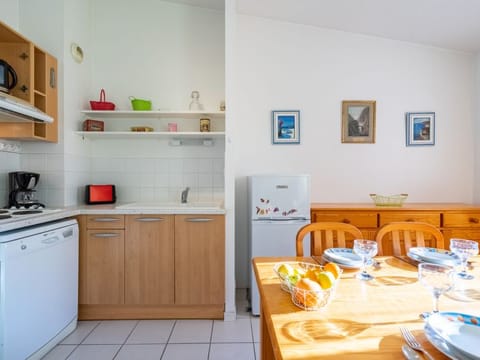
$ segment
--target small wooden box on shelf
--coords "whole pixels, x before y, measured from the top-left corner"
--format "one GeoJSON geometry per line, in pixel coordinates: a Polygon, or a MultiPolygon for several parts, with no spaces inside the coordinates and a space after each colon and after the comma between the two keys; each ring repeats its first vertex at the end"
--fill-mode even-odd
{"type": "Polygon", "coordinates": [[[54,118],[54,123],[24,122],[14,122],[0,121],[0,138],[18,140],[58,142],[58,106],[57,75],[57,61],[58,60],[0,21],[0,58],[5,60],[15,69],[18,79],[17,85],[11,90],[10,95],[28,102],[54,118]]]}

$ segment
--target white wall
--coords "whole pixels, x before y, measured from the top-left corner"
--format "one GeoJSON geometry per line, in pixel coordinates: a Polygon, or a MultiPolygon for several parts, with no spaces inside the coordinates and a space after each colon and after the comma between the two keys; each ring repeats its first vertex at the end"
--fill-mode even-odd
{"type": "Polygon", "coordinates": [[[127,0],[105,0],[92,2],[93,19],[92,24],[93,47],[91,51],[94,55],[91,94],[92,99],[98,99],[100,88],[105,88],[108,100],[114,102],[118,109],[131,110],[129,96],[152,100],[154,109],[175,110],[188,110],[192,90],[198,90],[200,94],[200,101],[208,109],[218,111],[220,102],[224,97],[224,60],[224,12],[161,1],[145,0],[140,3],[127,0]]]}
{"type": "Polygon", "coordinates": [[[393,194],[402,192],[409,193],[409,202],[473,202],[473,111],[473,79],[475,63],[472,55],[401,42],[239,15],[237,25],[235,97],[236,111],[233,123],[235,138],[236,214],[236,240],[237,286],[245,286],[247,279],[248,260],[247,255],[246,176],[255,173],[282,172],[309,173],[312,177],[312,202],[370,202],[368,193],[393,194]],[[377,100],[376,144],[341,144],[341,106],[342,100],[377,100]],[[412,111],[432,111],[436,113],[436,146],[405,147],[405,113],[412,111]],[[271,145],[271,110],[301,110],[301,145],[271,145]]]}
{"type": "MultiPolygon", "coordinates": [[[[475,122],[474,133],[475,139],[480,139],[480,53],[477,53],[476,58],[476,62],[475,87],[474,97],[475,111],[474,124],[475,122]]],[[[479,205],[480,201],[480,141],[475,141],[475,162],[474,169],[475,173],[474,178],[474,202],[479,205]]]]}

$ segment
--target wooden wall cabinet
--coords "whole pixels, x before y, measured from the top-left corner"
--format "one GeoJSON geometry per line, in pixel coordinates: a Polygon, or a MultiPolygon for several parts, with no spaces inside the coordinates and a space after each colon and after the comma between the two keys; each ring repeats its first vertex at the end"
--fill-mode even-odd
{"type": "Polygon", "coordinates": [[[33,122],[10,122],[0,121],[0,138],[17,140],[58,142],[58,109],[57,62],[56,58],[41,49],[5,24],[0,21],[0,58],[6,61],[15,69],[18,79],[17,85],[11,90],[10,95],[33,105],[54,118],[54,122],[49,124],[33,122]]]}
{"type": "Polygon", "coordinates": [[[223,318],[225,293],[225,223],[223,215],[85,215],[78,218],[80,230],[79,320],[105,319],[122,319],[199,318],[223,318]]]}
{"type": "Polygon", "coordinates": [[[429,223],[439,228],[444,235],[445,241],[445,248],[448,249],[451,238],[462,238],[480,241],[480,206],[476,206],[467,204],[451,203],[417,203],[405,204],[401,207],[382,207],[371,204],[350,203],[313,203],[311,207],[311,216],[312,222],[325,221],[336,221],[349,223],[359,228],[362,232],[365,239],[375,239],[375,235],[378,228],[389,222],[404,221],[419,221],[429,223]]]}

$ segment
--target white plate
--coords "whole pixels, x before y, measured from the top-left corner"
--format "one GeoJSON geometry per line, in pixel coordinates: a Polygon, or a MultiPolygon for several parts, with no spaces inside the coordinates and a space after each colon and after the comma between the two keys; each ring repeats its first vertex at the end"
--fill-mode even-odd
{"type": "Polygon", "coordinates": [[[454,348],[450,345],[430,328],[427,323],[424,327],[424,332],[427,339],[435,348],[451,359],[456,360],[470,360],[474,359],[464,354],[459,352],[454,348]]]}
{"type": "Polygon", "coordinates": [[[460,261],[459,257],[452,252],[447,250],[425,247],[411,247],[407,255],[413,259],[420,261],[429,262],[438,264],[451,265],[451,266],[458,265],[460,261]]]}
{"type": "Polygon", "coordinates": [[[324,254],[322,258],[325,263],[328,262],[332,262],[337,264],[340,268],[345,269],[357,269],[361,268],[361,264],[357,266],[358,265],[352,265],[344,264],[337,262],[334,260],[329,258],[324,254]]]}
{"type": "Polygon", "coordinates": [[[474,359],[480,359],[480,348],[478,345],[478,339],[480,339],[480,317],[451,312],[441,312],[428,317],[426,323],[435,334],[445,341],[449,346],[467,357],[474,359]]]}
{"type": "Polygon", "coordinates": [[[349,248],[329,248],[324,251],[324,256],[331,261],[336,263],[340,265],[344,265],[352,267],[358,268],[362,266],[362,260],[360,256],[353,252],[353,250],[349,248]]]}

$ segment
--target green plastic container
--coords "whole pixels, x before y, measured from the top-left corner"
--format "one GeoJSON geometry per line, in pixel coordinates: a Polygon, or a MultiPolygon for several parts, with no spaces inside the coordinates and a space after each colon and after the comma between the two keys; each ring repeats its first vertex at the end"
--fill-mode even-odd
{"type": "Polygon", "coordinates": [[[152,109],[152,104],[150,100],[137,99],[131,96],[128,98],[131,100],[132,108],[135,111],[147,111],[152,109]]]}

